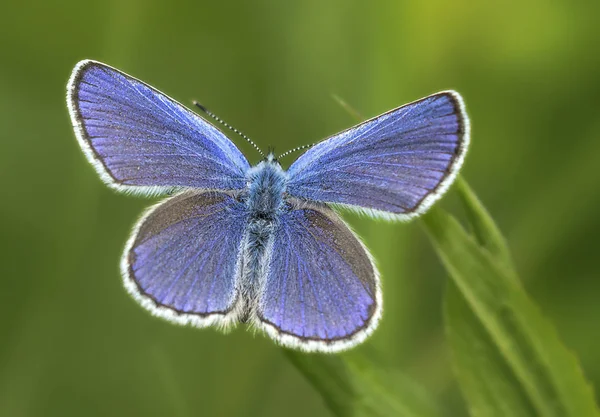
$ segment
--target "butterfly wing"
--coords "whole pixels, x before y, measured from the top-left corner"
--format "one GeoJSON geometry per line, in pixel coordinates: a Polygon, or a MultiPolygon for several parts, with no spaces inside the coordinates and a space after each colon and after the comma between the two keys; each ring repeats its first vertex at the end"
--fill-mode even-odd
{"type": "Polygon", "coordinates": [[[301,198],[336,204],[385,218],[404,220],[424,212],[447,190],[462,165],[469,141],[469,124],[461,97],[455,92],[448,91],[439,93],[406,105],[369,120],[319,143],[300,156],[289,168],[288,194],[301,198]]]}
{"type": "Polygon", "coordinates": [[[121,269],[126,289],[139,303],[153,314],[181,324],[190,324],[199,327],[215,324],[224,326],[233,322],[238,315],[239,297],[237,285],[241,275],[241,259],[240,255],[247,216],[246,206],[226,193],[188,191],[166,200],[151,208],[138,222],[126,247],[121,264],[121,269]]]}
{"type": "Polygon", "coordinates": [[[381,295],[377,270],[367,250],[354,234],[332,210],[322,205],[302,204],[281,216],[275,229],[271,253],[267,261],[268,269],[263,284],[263,290],[256,307],[255,316],[256,325],[280,343],[284,345],[309,351],[335,352],[349,348],[361,342],[376,328],[381,312],[381,295]]]}
{"type": "Polygon", "coordinates": [[[109,66],[93,61],[86,60],[79,63],[75,68],[68,84],[67,101],[71,117],[79,143],[89,160],[106,183],[117,190],[138,193],[162,193],[177,187],[228,190],[242,189],[245,185],[245,174],[249,166],[247,160],[229,139],[220,131],[180,104],[146,84],[109,66]]]}

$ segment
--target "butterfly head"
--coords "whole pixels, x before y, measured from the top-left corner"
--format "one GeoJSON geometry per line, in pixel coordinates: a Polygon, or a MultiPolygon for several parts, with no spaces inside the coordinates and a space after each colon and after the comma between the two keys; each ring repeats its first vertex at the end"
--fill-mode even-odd
{"type": "Polygon", "coordinates": [[[279,164],[278,160],[274,152],[274,149],[269,149],[269,151],[267,155],[264,159],[265,162],[279,164]]]}

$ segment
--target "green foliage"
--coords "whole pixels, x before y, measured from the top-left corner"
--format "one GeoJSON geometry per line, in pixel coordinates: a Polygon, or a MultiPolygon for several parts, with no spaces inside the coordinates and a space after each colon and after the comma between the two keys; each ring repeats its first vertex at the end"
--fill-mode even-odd
{"type": "Polygon", "coordinates": [[[290,360],[316,388],[331,411],[338,417],[359,416],[375,416],[379,417],[394,416],[419,417],[435,417],[440,415],[434,400],[416,383],[396,370],[390,368],[378,363],[374,356],[355,352],[350,354],[336,355],[322,355],[314,354],[310,355],[285,349],[285,354],[290,360]]]}
{"type": "Polygon", "coordinates": [[[447,335],[454,354],[455,370],[473,416],[600,416],[592,390],[586,381],[576,358],[561,342],[554,328],[528,296],[512,267],[505,241],[489,215],[465,182],[460,182],[458,188],[473,231],[472,235],[468,234],[455,219],[437,207],[424,216],[424,223],[438,253],[452,280],[448,285],[445,314],[447,335]]]}

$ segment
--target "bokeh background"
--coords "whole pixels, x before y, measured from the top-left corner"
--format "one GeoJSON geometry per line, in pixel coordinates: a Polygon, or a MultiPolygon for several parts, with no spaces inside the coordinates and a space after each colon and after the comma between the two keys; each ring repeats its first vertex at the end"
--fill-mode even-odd
{"type": "MultiPolygon", "coordinates": [[[[247,2],[126,0],[33,2],[4,0],[0,18],[0,416],[282,416],[329,415],[319,395],[270,340],[239,328],[230,334],[174,326],[148,315],[123,291],[117,265],[134,219],[153,201],[116,194],[103,185],[75,142],[65,103],[65,85],[75,63],[85,57],[100,60],[136,76],[184,103],[197,99],[266,148],[270,144],[280,151],[318,140],[356,123],[330,96],[336,93],[367,118],[439,90],[454,88],[463,93],[473,125],[472,145],[463,173],[506,234],[527,289],[557,327],[565,344],[579,356],[585,373],[595,386],[600,387],[600,270],[598,263],[600,227],[600,2],[594,1],[396,1],[257,1],[247,2]]],[[[361,349],[374,349],[386,363],[417,381],[433,394],[449,416],[467,415],[451,370],[443,329],[441,309],[446,277],[418,221],[407,224],[380,223],[348,214],[344,217],[359,231],[378,261],[383,276],[385,311],[379,330],[361,349]]],[[[230,135],[254,163],[260,158],[241,138],[230,135]]],[[[459,215],[452,193],[440,203],[459,215]]]]}

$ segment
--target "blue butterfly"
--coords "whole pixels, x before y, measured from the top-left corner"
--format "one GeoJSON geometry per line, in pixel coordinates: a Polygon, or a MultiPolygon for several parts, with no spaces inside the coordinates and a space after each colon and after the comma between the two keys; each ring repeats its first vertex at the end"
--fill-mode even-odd
{"type": "Polygon", "coordinates": [[[67,103],[79,145],[105,183],[117,191],[146,195],[177,193],[147,210],[136,224],[124,252],[120,266],[126,290],[149,312],[175,323],[226,328],[240,321],[267,332],[278,344],[307,351],[338,352],[362,343],[376,328],[382,312],[382,297],[378,272],[369,251],[331,207],[349,209],[387,220],[408,220],[426,211],[451,185],[464,160],[469,140],[469,123],[461,97],[454,91],[441,92],[387,112],[329,138],[308,149],[285,171],[272,153],[254,167],[223,133],[190,110],[150,86],[122,72],[98,62],[86,60],[76,65],[68,84],[67,103]]]}

